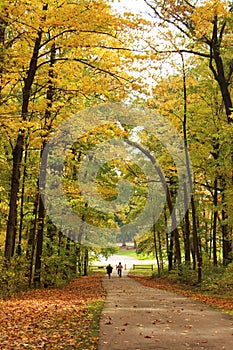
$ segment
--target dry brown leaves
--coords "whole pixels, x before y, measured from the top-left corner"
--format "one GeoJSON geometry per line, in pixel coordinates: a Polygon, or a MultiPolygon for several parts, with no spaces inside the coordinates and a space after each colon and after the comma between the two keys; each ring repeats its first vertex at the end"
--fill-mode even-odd
{"type": "Polygon", "coordinates": [[[86,349],[88,350],[95,349],[98,342],[96,335],[92,335],[92,329],[93,313],[89,311],[88,303],[100,303],[105,297],[102,287],[101,282],[102,275],[96,274],[88,277],[77,278],[64,288],[35,290],[26,292],[9,300],[0,300],[0,342],[2,350],[33,349],[86,349]]]}

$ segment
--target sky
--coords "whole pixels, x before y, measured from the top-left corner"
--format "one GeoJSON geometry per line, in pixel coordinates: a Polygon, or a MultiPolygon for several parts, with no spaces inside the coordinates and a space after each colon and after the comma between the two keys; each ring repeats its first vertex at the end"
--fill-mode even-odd
{"type": "MultiPolygon", "coordinates": [[[[140,15],[146,19],[151,21],[153,16],[149,16],[149,13],[150,9],[148,5],[146,5],[144,0],[113,0],[111,3],[112,8],[118,12],[124,14],[124,12],[128,12],[133,13],[136,15],[140,15]]],[[[150,84],[151,88],[155,85],[155,81],[152,77],[151,79],[151,74],[156,72],[152,69],[147,70],[149,62],[146,66],[144,73],[143,72],[137,73],[135,73],[135,75],[140,74],[140,77],[144,77],[146,81],[151,83],[150,84]]],[[[136,44],[138,49],[141,45],[141,47],[145,47],[145,43],[144,40],[142,40],[136,44]]]]}
{"type": "Polygon", "coordinates": [[[121,12],[128,11],[132,12],[136,14],[140,13],[144,15],[146,17],[148,17],[147,13],[149,12],[149,7],[145,4],[144,0],[113,0],[112,5],[112,7],[118,11],[123,11],[121,12]]]}
{"type": "MultiPolygon", "coordinates": [[[[156,24],[157,22],[154,16],[154,12],[145,2],[145,0],[112,0],[112,6],[116,11],[124,13],[125,12],[129,12],[141,15],[144,18],[149,21],[155,22],[150,32],[146,33],[154,39],[153,45],[160,44],[163,46],[163,40],[159,39],[158,32],[158,28],[156,24]]],[[[161,65],[155,70],[151,69],[155,74],[155,76],[166,76],[174,72],[174,68],[169,60],[161,62],[161,65]]],[[[150,80],[152,86],[157,83],[153,79],[155,78],[149,78],[149,82],[150,80]]],[[[175,30],[172,26],[170,30],[175,30]]],[[[148,77],[145,78],[148,79],[148,77]]]]}

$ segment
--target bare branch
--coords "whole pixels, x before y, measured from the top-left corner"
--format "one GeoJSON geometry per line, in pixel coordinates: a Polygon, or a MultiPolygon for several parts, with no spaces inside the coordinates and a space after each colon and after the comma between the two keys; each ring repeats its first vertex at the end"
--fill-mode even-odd
{"type": "Polygon", "coordinates": [[[158,50],[154,47],[151,45],[150,44],[150,48],[156,52],[156,53],[161,54],[169,54],[174,53],[178,54],[185,53],[191,54],[206,58],[210,58],[210,54],[205,53],[196,51],[195,50],[187,49],[168,50],[158,50]]]}
{"type": "MultiPolygon", "coordinates": [[[[102,68],[98,67],[92,63],[87,60],[79,58],[70,58],[64,57],[66,58],[57,58],[56,57],[55,62],[60,61],[66,62],[67,61],[73,61],[81,63],[84,65],[89,67],[98,72],[104,73],[109,75],[113,77],[119,81],[122,80],[129,82],[130,82],[130,80],[112,72],[102,68]]],[[[37,66],[37,70],[42,66],[51,62],[49,61],[45,61],[43,62],[37,66]]]]}

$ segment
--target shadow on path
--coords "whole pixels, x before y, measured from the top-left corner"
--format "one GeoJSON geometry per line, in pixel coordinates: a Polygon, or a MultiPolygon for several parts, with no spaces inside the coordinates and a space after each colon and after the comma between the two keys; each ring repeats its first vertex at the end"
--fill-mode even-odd
{"type": "Polygon", "coordinates": [[[155,350],[159,349],[186,350],[206,349],[215,350],[233,350],[233,318],[223,314],[219,311],[188,298],[177,294],[144,286],[127,276],[128,271],[124,271],[122,279],[118,277],[115,271],[110,281],[107,277],[103,279],[103,286],[107,293],[107,297],[102,314],[100,324],[100,338],[98,350],[155,350]]]}

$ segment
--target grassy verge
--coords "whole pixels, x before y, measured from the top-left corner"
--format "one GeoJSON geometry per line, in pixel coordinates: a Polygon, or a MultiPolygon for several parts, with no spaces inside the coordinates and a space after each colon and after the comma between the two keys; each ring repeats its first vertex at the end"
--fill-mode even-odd
{"type": "Polygon", "coordinates": [[[144,269],[134,268],[136,269],[131,269],[130,271],[130,275],[140,276],[151,277],[153,273],[154,272],[150,269],[144,269]]]}
{"type": "MultiPolygon", "coordinates": [[[[104,302],[102,299],[91,302],[86,303],[86,307],[85,312],[82,317],[81,327],[77,327],[77,324],[73,329],[73,336],[76,340],[74,346],[75,344],[75,349],[84,350],[96,350],[97,348],[99,332],[99,321],[104,302]]],[[[64,350],[69,350],[74,349],[74,347],[66,346],[65,345],[64,350]]]]}
{"type": "Polygon", "coordinates": [[[134,249],[119,249],[119,251],[115,254],[123,256],[129,256],[135,258],[139,260],[150,260],[154,259],[154,256],[151,254],[147,255],[146,253],[146,255],[142,254],[137,254],[136,250],[134,249]]]}

